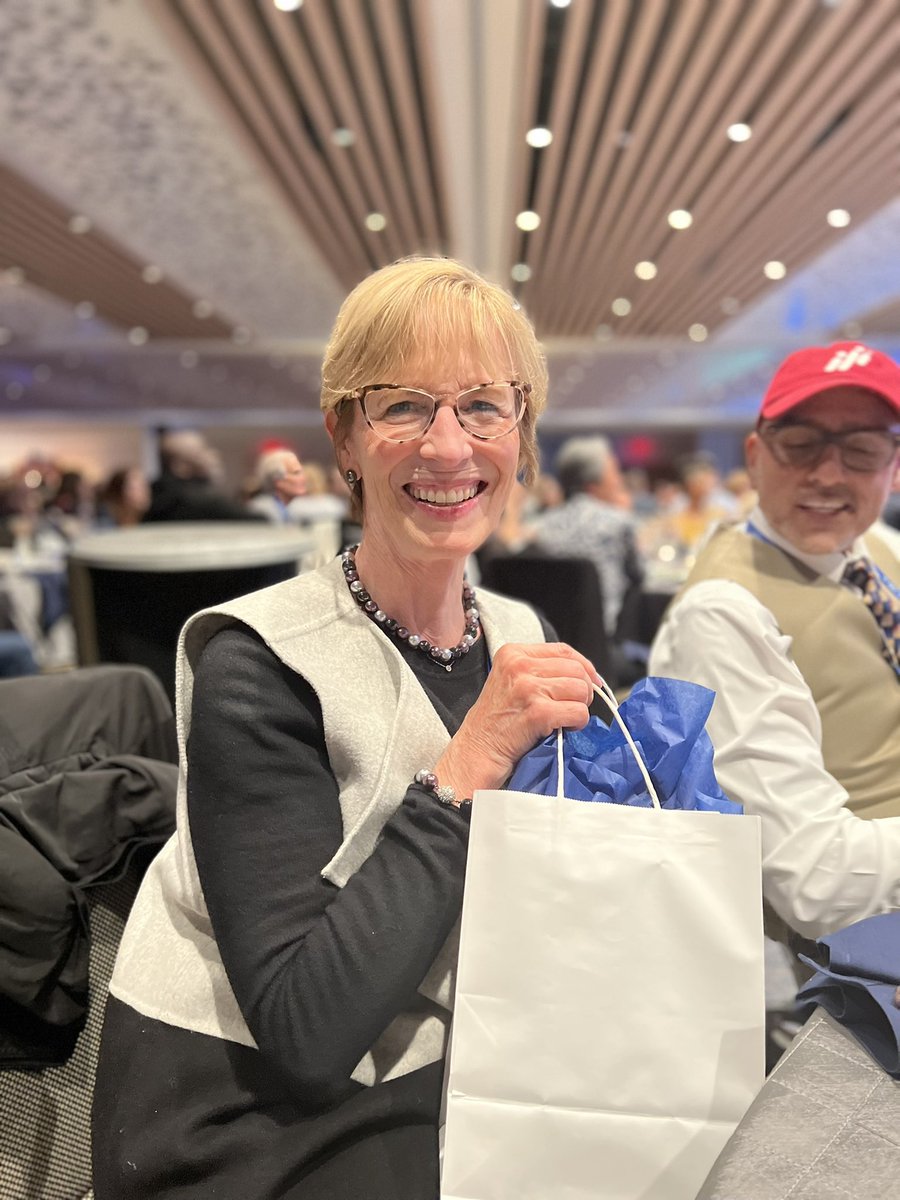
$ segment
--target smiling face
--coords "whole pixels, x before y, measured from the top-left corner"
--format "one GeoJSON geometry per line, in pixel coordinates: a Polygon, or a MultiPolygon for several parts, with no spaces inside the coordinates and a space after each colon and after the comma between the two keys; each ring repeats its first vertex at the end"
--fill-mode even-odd
{"type": "MultiPolygon", "coordinates": [[[[746,443],[747,464],[763,513],[776,531],[800,551],[811,555],[844,551],[878,518],[898,473],[898,457],[882,469],[872,472],[850,471],[843,465],[837,445],[828,445],[819,463],[813,467],[781,466],[758,433],[750,433],[746,443]]],[[[831,433],[863,428],[891,429],[898,421],[893,409],[878,396],[854,387],[845,387],[818,394],[790,411],[792,420],[809,422],[831,433]]]]}
{"type": "MultiPolygon", "coordinates": [[[[343,470],[352,469],[360,477],[364,500],[364,536],[370,562],[375,550],[383,561],[416,564],[452,559],[463,560],[483,543],[498,524],[514,482],[519,461],[520,437],[518,428],[497,439],[482,441],[463,431],[452,408],[455,395],[463,389],[493,379],[512,378],[508,362],[484,360],[493,356],[462,354],[456,363],[410,365],[383,381],[406,384],[441,396],[433,423],[422,438],[400,444],[384,441],[367,425],[357,402],[349,435],[337,448],[343,470]]],[[[335,417],[330,413],[329,430],[334,431],[335,417]]]]}

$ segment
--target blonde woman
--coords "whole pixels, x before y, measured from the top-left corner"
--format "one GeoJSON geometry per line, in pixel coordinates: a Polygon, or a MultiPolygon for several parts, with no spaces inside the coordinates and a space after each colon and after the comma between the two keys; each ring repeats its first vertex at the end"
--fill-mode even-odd
{"type": "Polygon", "coordinates": [[[501,787],[521,755],[556,727],[586,724],[595,670],[523,605],[467,586],[465,560],[495,530],[518,473],[530,478],[536,467],[535,422],[545,403],[547,371],[530,323],[508,294],[454,261],[417,258],[386,267],[359,284],[342,308],[325,355],[322,397],[325,422],[364,533],[360,546],[323,568],[191,619],[179,656],[182,765],[177,834],[151,866],[126,930],[112,984],[95,1098],[95,1200],[182,1196],[245,1199],[357,1197],[369,1200],[429,1200],[438,1194],[437,1122],[454,981],[456,924],[462,899],[470,800],[476,789],[501,787]]]}

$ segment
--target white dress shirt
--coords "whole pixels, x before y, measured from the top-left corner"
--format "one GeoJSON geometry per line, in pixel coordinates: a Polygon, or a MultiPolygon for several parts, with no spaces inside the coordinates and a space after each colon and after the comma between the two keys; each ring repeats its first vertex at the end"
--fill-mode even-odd
{"type": "MultiPolygon", "coordinates": [[[[687,679],[717,692],[707,727],[715,749],[715,770],[724,792],[762,820],[763,893],[778,914],[803,935],[815,938],[874,913],[900,908],[900,818],[861,819],[845,807],[849,794],[826,769],[823,759],[821,722],[811,691],[790,656],[791,638],[781,634],[772,613],[744,587],[727,580],[704,580],[693,586],[671,606],[654,642],[649,661],[649,674],[687,679]]],[[[803,555],[778,535],[757,508],[748,521],[767,539],[819,573],[838,582],[847,560],[865,554],[864,539],[858,539],[848,554],[803,555]]],[[[897,736],[898,790],[900,794],[900,730],[897,736]]]]}

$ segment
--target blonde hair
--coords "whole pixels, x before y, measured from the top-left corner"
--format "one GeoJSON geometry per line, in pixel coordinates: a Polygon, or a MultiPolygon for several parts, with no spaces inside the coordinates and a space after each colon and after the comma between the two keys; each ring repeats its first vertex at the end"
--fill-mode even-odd
{"type": "MultiPolygon", "coordinates": [[[[471,352],[502,369],[502,375],[531,385],[520,427],[519,468],[526,482],[533,480],[539,470],[535,422],[547,403],[547,370],[544,356],[528,317],[509,293],[458,262],[445,258],[414,257],[402,259],[369,275],[348,296],[340,309],[325,352],[322,375],[321,408],[326,412],[336,408],[350,392],[372,383],[403,382],[402,371],[425,361],[455,362],[461,352],[471,352]]],[[[353,418],[353,407],[348,405],[339,415],[334,434],[336,448],[347,438],[353,418]]]]}

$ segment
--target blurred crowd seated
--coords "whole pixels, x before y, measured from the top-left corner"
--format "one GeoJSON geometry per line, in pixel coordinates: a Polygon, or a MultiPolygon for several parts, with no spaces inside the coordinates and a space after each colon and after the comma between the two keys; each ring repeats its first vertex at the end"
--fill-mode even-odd
{"type": "Polygon", "coordinates": [[[286,523],[308,531],[308,548],[298,565],[302,570],[317,566],[338,552],[357,531],[348,520],[347,486],[325,467],[310,461],[302,463],[290,447],[270,444],[247,448],[248,473],[240,487],[228,487],[220,455],[201,432],[191,429],[158,430],[157,447],[158,471],[152,479],[138,462],[124,463],[105,473],[86,465],[73,466],[35,452],[0,476],[0,678],[71,668],[80,658],[72,619],[68,565],[73,548],[84,535],[166,522],[229,521],[286,523]],[[286,506],[275,500],[272,464],[284,462],[285,456],[293,460],[300,485],[286,506]]]}

